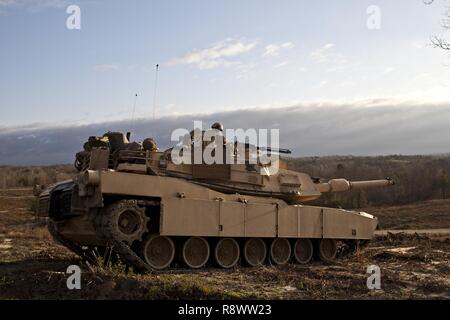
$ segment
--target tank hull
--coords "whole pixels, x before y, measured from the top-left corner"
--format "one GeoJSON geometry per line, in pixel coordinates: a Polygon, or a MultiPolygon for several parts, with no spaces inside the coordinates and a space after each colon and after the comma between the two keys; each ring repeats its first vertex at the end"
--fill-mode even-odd
{"type": "MultiPolygon", "coordinates": [[[[300,238],[316,244],[328,238],[335,242],[340,241],[357,243],[371,239],[377,226],[377,219],[367,213],[321,207],[302,205],[291,205],[280,199],[274,198],[222,193],[181,178],[148,175],[110,170],[101,170],[93,177],[78,177],[72,184],[44,194],[42,199],[47,201],[50,194],[49,217],[54,237],[79,255],[80,247],[94,248],[95,247],[120,246],[126,261],[140,269],[148,268],[146,261],[153,261],[140,248],[143,243],[154,243],[171,248],[170,243],[175,243],[174,252],[189,239],[202,239],[210,246],[208,255],[213,255],[213,248],[232,247],[236,243],[242,250],[250,239],[262,240],[267,246],[268,256],[283,246],[278,240],[275,249],[271,248],[276,239],[285,239],[285,249],[290,243],[289,260],[295,253],[293,249],[300,238]],[[118,210],[124,214],[141,211],[144,221],[143,229],[136,231],[136,237],[127,242],[117,236],[124,226],[119,222],[115,231],[109,224],[118,210]],[[69,192],[71,196],[71,204],[66,204],[69,192]],[[119,206],[125,206],[122,212],[119,206]],[[148,240],[151,235],[152,241],[148,240]]],[[[157,262],[151,269],[158,269],[157,262]]],[[[187,260],[187,265],[196,266],[187,260]]],[[[228,264],[220,262],[219,265],[223,266],[228,264]]]]}
{"type": "Polygon", "coordinates": [[[364,213],[322,207],[299,205],[288,205],[284,200],[262,197],[255,197],[236,194],[232,195],[220,193],[182,179],[106,171],[101,173],[101,191],[104,196],[109,195],[156,198],[160,199],[161,203],[160,218],[160,234],[170,236],[200,236],[223,237],[255,237],[320,238],[353,239],[371,239],[377,224],[376,218],[364,213]]]}

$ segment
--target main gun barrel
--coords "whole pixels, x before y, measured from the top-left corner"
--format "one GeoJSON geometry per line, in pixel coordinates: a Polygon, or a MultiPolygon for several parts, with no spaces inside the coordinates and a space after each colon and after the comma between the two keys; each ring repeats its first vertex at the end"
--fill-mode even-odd
{"type": "Polygon", "coordinates": [[[391,178],[385,178],[387,179],[379,180],[357,181],[349,181],[345,179],[332,179],[325,183],[320,183],[316,185],[317,189],[322,193],[335,192],[343,192],[353,190],[357,190],[373,188],[378,188],[390,186],[394,185],[395,183],[391,178]]]}
{"type": "MultiPolygon", "coordinates": [[[[251,145],[248,143],[242,143],[240,144],[245,146],[244,147],[246,150],[252,148],[253,148],[256,150],[264,151],[269,152],[284,154],[291,154],[292,152],[291,150],[283,148],[275,148],[263,146],[257,146],[251,145]]],[[[235,145],[239,144],[238,143],[236,140],[235,145]]]]}

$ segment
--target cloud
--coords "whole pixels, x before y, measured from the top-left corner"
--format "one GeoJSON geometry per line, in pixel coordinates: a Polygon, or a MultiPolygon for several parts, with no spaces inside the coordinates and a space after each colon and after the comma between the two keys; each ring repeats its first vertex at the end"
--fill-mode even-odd
{"type": "Polygon", "coordinates": [[[331,43],[329,43],[315,50],[311,53],[311,57],[318,63],[323,64],[328,64],[333,65],[333,68],[328,71],[333,71],[342,70],[347,62],[343,54],[335,51],[334,49],[335,45],[331,43]]]}
{"type": "MultiPolygon", "coordinates": [[[[419,154],[442,153],[450,152],[448,137],[450,117],[450,103],[433,104],[400,102],[389,99],[355,101],[350,103],[325,102],[304,103],[282,108],[250,108],[217,113],[164,117],[154,121],[146,119],[135,120],[133,136],[138,140],[151,136],[155,137],[162,149],[172,146],[170,139],[171,131],[177,128],[192,128],[193,120],[202,120],[206,127],[217,121],[222,122],[226,128],[268,128],[280,128],[280,145],[293,150],[295,156],[326,155],[350,155],[419,154]]],[[[81,149],[88,136],[100,135],[107,131],[128,131],[131,127],[131,121],[115,121],[80,126],[52,127],[38,125],[4,128],[0,130],[0,165],[37,165],[73,162],[75,153],[81,149]]]]}
{"type": "Polygon", "coordinates": [[[286,43],[278,44],[270,44],[266,46],[264,51],[263,56],[268,57],[274,57],[279,55],[281,51],[287,49],[291,49],[295,47],[295,45],[291,42],[284,42],[286,43]]]}
{"type": "Polygon", "coordinates": [[[206,48],[202,49],[195,49],[189,52],[182,57],[173,59],[168,62],[168,66],[183,65],[193,65],[200,69],[211,69],[219,67],[234,65],[236,62],[230,59],[249,52],[255,48],[258,42],[254,41],[250,41],[240,40],[229,38],[212,44],[206,48]]]}
{"type": "Polygon", "coordinates": [[[383,70],[382,74],[388,74],[394,71],[394,68],[392,67],[388,67],[383,70]]]}
{"type": "Polygon", "coordinates": [[[120,68],[118,65],[114,64],[98,64],[93,67],[94,71],[102,72],[115,71],[119,70],[120,68]]]}
{"type": "Polygon", "coordinates": [[[289,64],[289,61],[283,61],[275,65],[275,68],[278,68],[286,66],[289,64]]]}
{"type": "Polygon", "coordinates": [[[254,75],[253,72],[257,66],[258,65],[254,62],[249,62],[251,63],[238,63],[235,67],[236,75],[236,79],[240,80],[241,79],[249,79],[254,75]]]}
{"type": "Polygon", "coordinates": [[[313,57],[316,61],[321,62],[327,61],[327,60],[329,53],[334,46],[334,44],[330,43],[328,44],[327,44],[322,47],[315,50],[311,53],[311,57],[313,57]]]}

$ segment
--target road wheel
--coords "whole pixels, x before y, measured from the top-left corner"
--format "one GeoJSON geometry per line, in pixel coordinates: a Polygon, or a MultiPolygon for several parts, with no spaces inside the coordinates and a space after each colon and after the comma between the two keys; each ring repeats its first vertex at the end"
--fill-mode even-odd
{"type": "Polygon", "coordinates": [[[184,264],[190,268],[197,269],[203,267],[207,262],[209,258],[210,252],[210,248],[207,240],[201,237],[190,237],[183,243],[181,251],[181,259],[184,264]]]}
{"type": "Polygon", "coordinates": [[[248,265],[253,267],[263,265],[267,254],[267,248],[265,242],[260,238],[249,238],[245,243],[243,252],[245,261],[248,265]]]}
{"type": "Polygon", "coordinates": [[[310,239],[297,239],[294,245],[294,257],[297,263],[302,264],[306,264],[310,262],[312,258],[313,254],[313,245],[310,239]]]}
{"type": "Polygon", "coordinates": [[[290,259],[291,255],[291,246],[288,240],[284,238],[275,238],[272,242],[270,249],[270,257],[272,262],[278,265],[282,265],[288,263],[290,259]]]}
{"type": "Polygon", "coordinates": [[[323,261],[327,262],[331,262],[335,260],[337,253],[337,241],[333,239],[321,239],[318,246],[318,251],[319,258],[323,261]]]}
{"type": "Polygon", "coordinates": [[[215,247],[214,257],[216,262],[220,267],[225,268],[231,268],[235,266],[239,260],[240,252],[239,246],[236,240],[232,238],[221,238],[217,243],[215,247]]]}
{"type": "Polygon", "coordinates": [[[142,244],[141,251],[142,249],[142,255],[146,263],[148,263],[153,269],[157,270],[161,270],[169,267],[173,260],[175,255],[175,246],[172,240],[168,237],[158,235],[154,235],[147,238],[142,244]]]}

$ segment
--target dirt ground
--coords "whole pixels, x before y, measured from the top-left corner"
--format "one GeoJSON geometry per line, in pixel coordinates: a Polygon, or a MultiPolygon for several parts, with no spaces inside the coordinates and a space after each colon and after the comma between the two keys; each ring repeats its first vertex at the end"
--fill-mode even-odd
{"type": "Polygon", "coordinates": [[[379,220],[379,227],[382,229],[390,229],[394,230],[405,229],[433,229],[450,228],[450,199],[444,200],[431,200],[402,206],[376,207],[363,208],[361,210],[377,216],[379,220]]]}
{"type": "MultiPolygon", "coordinates": [[[[30,211],[33,201],[28,190],[0,191],[0,299],[209,299],[450,299],[450,237],[432,238],[421,235],[390,235],[376,238],[366,249],[352,256],[342,256],[333,265],[315,261],[308,266],[291,265],[279,267],[267,266],[256,268],[240,267],[230,271],[211,268],[200,271],[177,269],[145,275],[126,271],[123,266],[105,267],[88,266],[73,254],[52,240],[44,225],[35,223],[30,211]],[[82,290],[68,290],[66,284],[67,277],[66,268],[74,263],[82,267],[82,290]],[[366,271],[369,265],[378,265],[381,270],[381,290],[368,290],[366,284],[367,276],[366,271]]],[[[422,227],[419,220],[406,214],[411,211],[424,212],[424,221],[428,221],[428,215],[443,215],[448,222],[450,210],[442,211],[442,206],[436,206],[439,213],[433,212],[433,206],[419,204],[415,207],[384,208],[387,216],[396,213],[395,218],[380,216],[380,223],[392,229],[403,229],[407,226],[422,227]]],[[[428,222],[423,224],[423,228],[431,228],[428,222]]],[[[439,228],[446,227],[440,223],[439,228]]]]}

